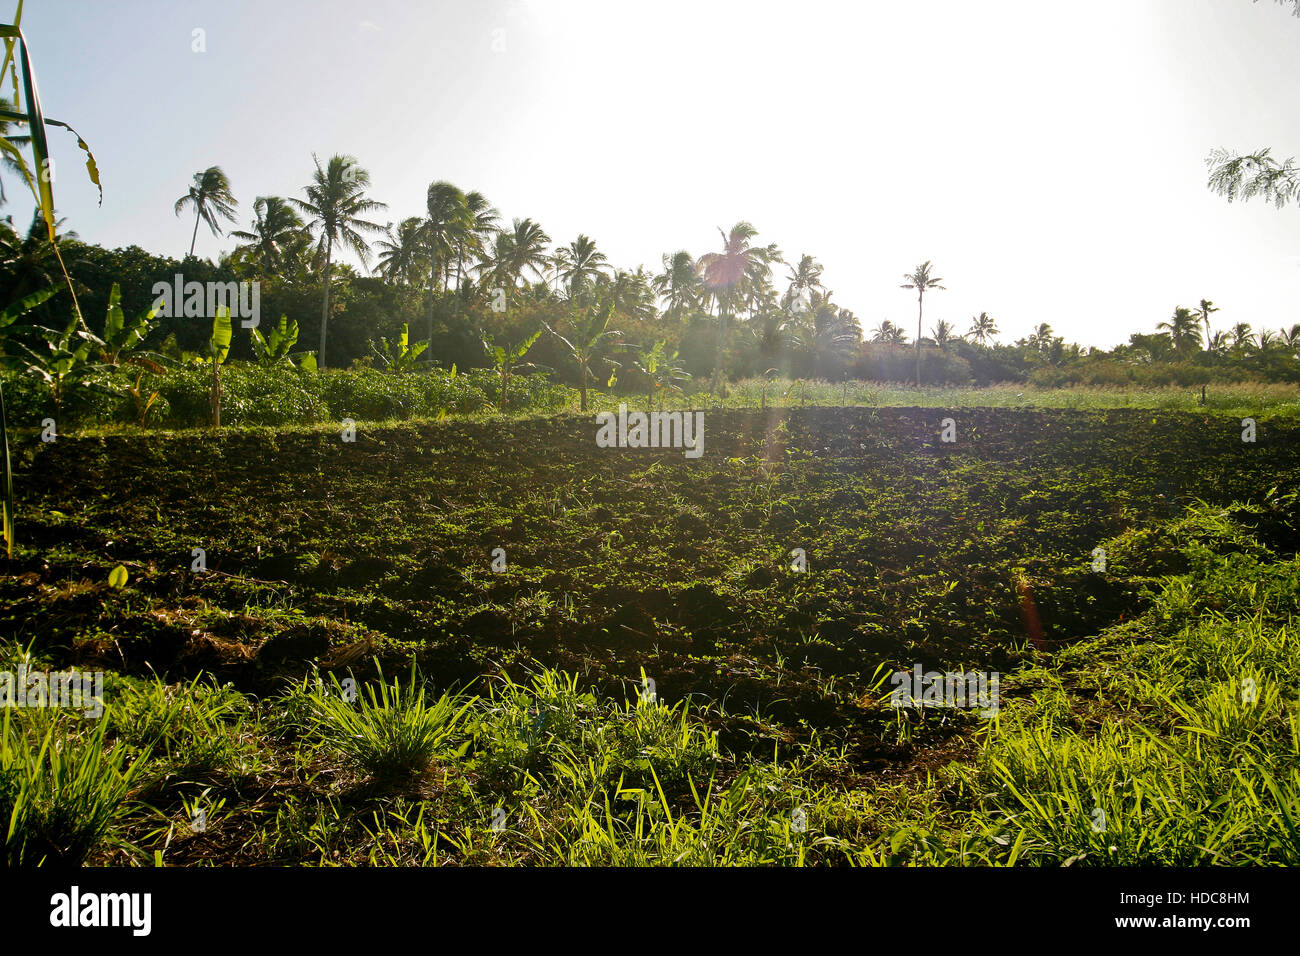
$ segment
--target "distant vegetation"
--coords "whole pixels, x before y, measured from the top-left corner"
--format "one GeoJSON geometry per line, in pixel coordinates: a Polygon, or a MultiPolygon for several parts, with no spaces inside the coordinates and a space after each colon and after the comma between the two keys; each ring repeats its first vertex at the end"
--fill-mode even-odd
{"type": "MultiPolygon", "coordinates": [[[[318,161],[301,198],[257,196],[247,228],[230,233],[239,245],[217,262],[156,256],[136,247],[108,251],[63,230],[58,243],[71,280],[66,282],[41,212],[23,233],[0,221],[0,302],[10,304],[0,321],[1,360],[11,375],[32,376],[46,396],[38,406],[21,402],[15,425],[94,408],[97,421],[130,420],[122,406],[137,408],[139,424],[203,425],[215,421],[222,388],[251,388],[274,405],[311,406],[311,412],[287,416],[292,422],[344,416],[351,410],[320,394],[370,388],[392,391],[384,411],[400,417],[512,404],[532,401],[538,386],[509,387],[532,372],[579,389],[661,397],[674,391],[725,393],[729,382],[762,377],[841,382],[852,380],[961,386],[1004,383],[1151,387],[1231,382],[1300,382],[1300,324],[1270,328],[1225,319],[1208,298],[1176,309],[1112,350],[1069,345],[1045,322],[1008,344],[989,311],[958,321],[938,317],[925,329],[926,290],[939,297],[928,311],[941,311],[943,286],[929,261],[905,274],[905,287],[918,290],[917,338],[886,318],[870,328],[836,299],[813,255],[787,256],[745,221],[722,233],[720,252],[666,252],[658,270],[616,268],[588,235],[561,245],[529,218],[505,222],[484,196],[442,181],[430,185],[424,212],[382,227],[374,218],[385,207],[367,195],[369,176],[350,156],[318,161]],[[259,283],[260,327],[233,322],[228,344],[214,346],[214,314],[157,309],[157,286],[179,276],[187,283],[259,283]],[[443,388],[370,378],[352,387],[309,382],[306,375],[328,367],[448,376],[452,370],[491,369],[496,388],[476,376],[479,399],[434,403],[402,396],[443,388]],[[198,377],[176,371],[203,364],[212,372],[204,417],[180,412],[198,377]],[[337,260],[342,245],[375,269],[369,276],[337,260]],[[218,370],[226,362],[276,368],[271,372],[218,370]],[[68,324],[73,289],[86,324],[68,324]],[[91,393],[117,396],[108,404],[91,393]]],[[[238,203],[220,167],[199,171],[175,211],[195,216],[191,247],[201,225],[218,234],[238,218],[238,203]]],[[[236,409],[224,421],[250,420],[236,409]]]]}

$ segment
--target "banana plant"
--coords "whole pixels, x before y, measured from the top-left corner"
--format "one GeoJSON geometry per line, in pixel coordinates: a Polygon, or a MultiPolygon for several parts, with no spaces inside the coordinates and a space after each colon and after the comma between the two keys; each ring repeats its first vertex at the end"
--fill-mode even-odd
{"type": "Polygon", "coordinates": [[[648,396],[652,409],[656,407],[656,398],[661,408],[663,394],[669,391],[679,392],[683,391],[678,383],[691,378],[678,361],[678,350],[667,351],[667,340],[659,340],[645,353],[643,358],[634,361],[631,365],[647,378],[651,386],[651,390],[648,396]]]}
{"type": "Polygon", "coordinates": [[[514,347],[499,345],[485,337],[482,341],[483,346],[493,361],[501,382],[499,405],[502,410],[506,409],[508,388],[511,379],[518,373],[537,368],[533,363],[527,363],[522,361],[526,354],[541,335],[543,330],[538,331],[514,347]]]}
{"type": "Polygon", "coordinates": [[[53,172],[47,136],[47,126],[56,126],[67,130],[75,136],[79,147],[85,152],[88,177],[99,190],[102,204],[102,187],[95,158],[83,138],[67,123],[44,116],[31,63],[29,46],[21,29],[23,2],[19,0],[12,24],[0,24],[0,34],[5,46],[5,55],[0,70],[0,84],[8,77],[11,87],[10,103],[22,105],[22,110],[0,109],[0,119],[26,125],[35,168],[29,165],[18,142],[0,136],[0,151],[19,173],[31,191],[36,207],[44,220],[50,241],[72,299],[74,315],[82,331],[89,331],[81,312],[72,280],[62,259],[57,242],[55,204],[52,187],[53,172]],[[18,78],[20,68],[22,77],[21,86],[18,78]]]}
{"type": "MultiPolygon", "coordinates": [[[[14,502],[12,473],[7,430],[7,420],[2,383],[0,383],[0,450],[2,454],[3,473],[0,477],[0,527],[2,527],[7,556],[11,558],[14,539],[14,502]]],[[[58,286],[52,286],[32,293],[0,312],[0,346],[3,344],[4,331],[20,317],[45,302],[58,291],[58,286]]],[[[0,347],[0,358],[4,350],[0,347]]]]}
{"type": "Polygon", "coordinates": [[[3,447],[3,479],[0,494],[2,501],[0,518],[6,550],[6,556],[11,559],[15,535],[14,528],[14,498],[11,463],[7,430],[7,417],[2,387],[0,387],[0,443],[3,447]]]}
{"type": "Polygon", "coordinates": [[[429,343],[419,343],[413,346],[409,344],[409,326],[405,323],[396,342],[390,343],[386,337],[381,337],[379,347],[372,340],[371,347],[388,370],[395,373],[412,371],[420,355],[426,351],[429,343]]]}
{"type": "MultiPolygon", "coordinates": [[[[614,309],[614,297],[607,294],[599,304],[585,310],[584,318],[578,319],[576,303],[572,318],[573,330],[571,339],[562,336],[551,326],[545,323],[548,331],[561,342],[579,366],[580,410],[586,412],[588,383],[592,375],[592,365],[600,353],[621,338],[623,332],[609,328],[614,309]]],[[[615,379],[611,374],[610,387],[615,379]]]]}
{"type": "Polygon", "coordinates": [[[91,357],[102,352],[104,341],[81,328],[80,317],[74,313],[69,323],[62,331],[46,330],[42,349],[33,349],[19,342],[20,346],[31,358],[26,370],[40,379],[49,390],[56,420],[60,417],[64,403],[71,389],[78,386],[111,394],[110,390],[91,381],[92,374],[103,370],[107,367],[91,357]]]}
{"type": "Polygon", "coordinates": [[[123,363],[134,364],[156,374],[163,373],[163,366],[156,360],[158,356],[138,348],[153,327],[154,309],[147,309],[128,322],[120,305],[120,289],[118,283],[113,283],[110,293],[101,354],[104,364],[116,367],[123,363]]]}
{"type": "MultiPolygon", "coordinates": [[[[295,366],[294,355],[289,352],[297,342],[299,337],[299,327],[297,322],[282,315],[277,326],[272,327],[266,336],[257,328],[250,329],[253,350],[258,363],[265,367],[284,365],[295,366]]],[[[300,356],[296,366],[313,372],[317,369],[315,352],[294,353],[300,356]]]]}
{"type": "Polygon", "coordinates": [[[137,376],[135,384],[126,388],[126,392],[134,401],[138,425],[142,428],[146,427],[149,413],[159,397],[158,391],[154,390],[149,393],[147,398],[145,394],[146,390],[142,385],[144,369],[137,376]]]}
{"type": "MultiPolygon", "coordinates": [[[[87,158],[86,165],[89,178],[99,190],[102,204],[102,188],[95,159],[88,145],[70,125],[61,121],[45,118],[39,100],[27,42],[21,30],[23,0],[18,1],[12,24],[0,24],[0,34],[5,46],[5,56],[0,68],[0,84],[6,76],[11,80],[12,93],[9,102],[26,107],[22,112],[0,109],[0,118],[9,122],[26,124],[37,173],[33,174],[18,143],[0,136],[0,152],[19,172],[30,190],[45,223],[51,244],[72,299],[74,316],[82,331],[88,331],[80,310],[72,280],[63,261],[57,244],[55,206],[52,185],[53,178],[46,134],[46,125],[58,126],[72,132],[87,158]],[[18,68],[20,62],[23,82],[20,95],[18,68]]],[[[8,555],[12,554],[13,532],[13,505],[12,476],[2,395],[0,390],[0,430],[3,434],[3,514],[0,518],[8,555]]]]}
{"type": "Polygon", "coordinates": [[[220,423],[222,394],[220,376],[220,367],[227,360],[232,340],[232,324],[229,309],[223,305],[218,310],[214,319],[212,333],[204,352],[205,364],[209,364],[212,372],[212,382],[210,394],[213,428],[220,428],[220,423]]]}
{"type": "Polygon", "coordinates": [[[2,344],[6,329],[14,323],[17,319],[46,301],[59,291],[58,286],[50,286],[27,295],[0,312],[0,344],[2,344]]]}

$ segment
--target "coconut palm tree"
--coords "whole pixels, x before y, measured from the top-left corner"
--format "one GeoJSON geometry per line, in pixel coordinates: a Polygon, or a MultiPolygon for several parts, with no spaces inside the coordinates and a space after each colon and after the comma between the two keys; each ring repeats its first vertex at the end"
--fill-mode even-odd
{"type": "Polygon", "coordinates": [[[585,235],[580,235],[566,248],[563,260],[563,269],[559,273],[559,279],[564,283],[571,298],[578,299],[591,283],[604,274],[608,264],[606,256],[596,248],[595,242],[585,235]]]}
{"type": "Polygon", "coordinates": [[[987,345],[987,341],[999,333],[994,320],[987,312],[982,312],[977,316],[973,317],[971,326],[968,335],[981,345],[987,345]]]}
{"type": "Polygon", "coordinates": [[[1248,323],[1236,323],[1228,333],[1231,340],[1231,347],[1233,351],[1243,352],[1254,346],[1254,338],[1251,327],[1248,323]]]}
{"type": "Polygon", "coordinates": [[[902,329],[886,318],[873,332],[872,341],[881,344],[905,344],[906,340],[905,334],[902,329]]]}
{"type": "Polygon", "coordinates": [[[333,248],[338,244],[354,252],[365,266],[370,260],[370,247],[361,233],[384,233],[384,227],[359,216],[384,208],[385,204],[366,198],[365,191],[370,184],[369,172],[359,166],[353,156],[333,155],[324,168],[313,153],[316,169],[311,183],[304,187],[307,200],[289,199],[295,208],[309,217],[308,229],[320,232],[317,245],[324,253],[323,295],[318,358],[319,367],[325,367],[327,331],[330,302],[330,282],[333,264],[333,248]]]}
{"type": "Polygon", "coordinates": [[[837,307],[826,298],[816,303],[809,313],[810,320],[797,323],[797,344],[812,360],[812,370],[815,377],[821,377],[841,367],[861,340],[861,329],[856,317],[850,310],[837,307]]]}
{"type": "Polygon", "coordinates": [[[383,238],[376,242],[376,246],[380,251],[377,257],[377,271],[383,278],[398,284],[421,288],[428,270],[427,252],[424,240],[425,219],[416,216],[403,219],[395,233],[390,225],[383,238]]]}
{"type": "Polygon", "coordinates": [[[923,299],[924,293],[929,290],[946,290],[940,283],[944,280],[931,276],[931,262],[927,260],[916,268],[910,275],[905,275],[905,283],[899,287],[907,289],[915,289],[918,293],[918,337],[916,343],[916,377],[918,388],[921,384],[920,353],[922,333],[923,299]]]}
{"type": "Polygon", "coordinates": [[[931,336],[938,347],[942,351],[946,351],[948,345],[954,336],[951,325],[944,320],[939,320],[937,324],[933,327],[931,336]]]}
{"type": "Polygon", "coordinates": [[[1168,332],[1173,344],[1176,355],[1183,358],[1188,352],[1199,349],[1201,343],[1198,318],[1189,308],[1177,307],[1171,319],[1157,324],[1157,329],[1168,332]]]}
{"type": "MultiPolygon", "coordinates": [[[[68,281],[79,295],[89,291],[85,284],[73,275],[70,280],[64,280],[64,270],[41,210],[36,208],[26,234],[20,234],[10,226],[9,221],[0,222],[0,282],[9,298],[17,301],[31,294],[68,281]]],[[[33,318],[40,318],[42,322],[62,321],[53,319],[53,304],[42,302],[27,314],[33,318]]],[[[66,219],[59,218],[53,223],[59,240],[78,240],[78,234],[73,230],[61,231],[66,219]]],[[[70,272],[79,273],[87,266],[86,260],[78,259],[66,263],[70,272]]]]}
{"type": "Polygon", "coordinates": [[[503,283],[512,291],[516,289],[527,271],[531,270],[539,279],[543,279],[551,262],[545,251],[551,239],[541,227],[530,219],[517,219],[513,219],[512,230],[499,232],[493,243],[492,251],[479,267],[480,271],[503,283]]]}
{"type": "Polygon", "coordinates": [[[437,181],[429,185],[426,194],[426,217],[423,224],[423,239],[425,250],[425,259],[429,272],[427,330],[429,351],[433,349],[434,315],[435,301],[439,293],[445,290],[451,262],[456,252],[458,238],[468,226],[468,215],[465,195],[457,186],[445,181],[437,181]]]}
{"type": "Polygon", "coordinates": [[[653,278],[652,287],[657,296],[666,303],[665,318],[679,320],[688,310],[698,307],[702,292],[702,286],[694,257],[684,250],[662,255],[663,272],[653,278]]]}
{"type": "Polygon", "coordinates": [[[617,270],[612,278],[602,273],[597,277],[595,285],[603,294],[607,293],[612,296],[616,312],[626,317],[642,321],[654,318],[656,314],[654,295],[650,285],[652,278],[641,266],[635,272],[617,270]]]}
{"type": "Polygon", "coordinates": [[[1300,324],[1294,324],[1288,329],[1282,329],[1280,338],[1282,343],[1290,350],[1294,353],[1298,349],[1300,349],[1300,324]]]}
{"type": "Polygon", "coordinates": [[[758,233],[750,223],[742,221],[736,224],[728,234],[719,229],[723,241],[723,251],[703,255],[697,263],[705,289],[718,303],[715,367],[709,393],[716,393],[720,380],[725,347],[726,327],[730,312],[749,283],[756,277],[761,277],[763,268],[770,269],[774,247],[759,249],[752,248],[750,242],[758,233]]]}
{"type": "Polygon", "coordinates": [[[825,268],[810,255],[804,253],[796,266],[790,269],[788,274],[789,282],[786,294],[786,300],[791,303],[807,297],[815,290],[824,288],[820,279],[825,268]]]}
{"type": "MultiPolygon", "coordinates": [[[[25,148],[30,142],[30,135],[9,135],[10,121],[0,118],[0,136],[19,149],[25,148]]],[[[0,159],[0,168],[20,176],[24,176],[24,168],[17,157],[6,151],[0,159]]],[[[4,97],[0,97],[0,114],[16,112],[10,100],[4,97]]],[[[0,205],[7,204],[7,198],[3,186],[4,181],[0,180],[0,205]]]]}
{"type": "Polygon", "coordinates": [[[1196,314],[1205,327],[1205,339],[1207,343],[1212,339],[1212,335],[1210,324],[1210,315],[1214,312],[1220,311],[1213,304],[1212,300],[1201,299],[1196,314]]]}
{"type": "Polygon", "coordinates": [[[237,201],[233,196],[228,178],[220,167],[214,166],[193,175],[191,188],[174,204],[174,213],[178,216],[187,207],[192,206],[195,212],[195,224],[188,258],[193,256],[200,221],[206,223],[214,236],[223,234],[218,219],[235,222],[237,201]]]}
{"type": "Polygon", "coordinates": [[[1279,344],[1279,339],[1277,333],[1270,330],[1261,330],[1258,336],[1258,347],[1260,352],[1267,352],[1276,348],[1279,344]]]}
{"type": "Polygon", "coordinates": [[[484,253],[489,237],[496,232],[499,213],[482,194],[472,190],[464,195],[464,217],[455,232],[457,285],[458,293],[461,287],[465,261],[468,256],[481,257],[484,253]]]}
{"type": "Polygon", "coordinates": [[[303,233],[305,228],[303,221],[287,201],[279,197],[256,197],[254,204],[255,217],[249,231],[231,231],[230,236],[248,243],[249,251],[256,257],[263,274],[273,274],[279,272],[285,263],[285,253],[303,233]]]}

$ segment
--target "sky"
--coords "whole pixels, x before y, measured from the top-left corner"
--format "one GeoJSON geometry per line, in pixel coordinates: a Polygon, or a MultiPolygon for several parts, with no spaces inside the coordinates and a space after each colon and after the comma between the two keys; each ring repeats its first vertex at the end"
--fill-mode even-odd
{"type": "MultiPolygon", "coordinates": [[[[899,287],[905,274],[927,259],[947,289],[926,296],[926,331],[940,318],[964,332],[978,312],[990,312],[1008,342],[1046,321],[1069,342],[1111,347],[1207,297],[1220,307],[1214,322],[1276,328],[1300,322],[1300,209],[1228,202],[1205,188],[1210,149],[1271,147],[1279,158],[1300,154],[1300,22],[1286,6],[1246,0],[924,0],[786,3],[658,0],[366,0],[27,0],[23,21],[46,115],[71,123],[93,147],[103,179],[103,205],[85,176],[75,138],[54,129],[55,195],[60,214],[85,241],[183,257],[194,221],[171,211],[196,171],[219,164],[230,178],[246,230],[256,195],[302,196],[316,155],[353,154],[370,173],[381,224],[422,213],[428,183],[443,179],[484,193],[507,221],[530,216],[562,244],[585,232],[619,267],[660,270],[662,254],[685,248],[695,255],[721,247],[720,230],[747,219],[792,262],[808,252],[825,266],[824,283],[869,331],[887,318],[916,333],[916,295],[899,287]]],[[[213,259],[235,243],[201,227],[196,252],[213,259]]],[[[25,225],[31,210],[12,181],[5,213],[25,225]]]]}

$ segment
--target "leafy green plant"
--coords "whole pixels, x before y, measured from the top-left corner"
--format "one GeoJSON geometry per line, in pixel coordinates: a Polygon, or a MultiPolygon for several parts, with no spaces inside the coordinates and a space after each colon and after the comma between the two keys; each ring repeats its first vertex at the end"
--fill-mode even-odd
{"type": "Polygon", "coordinates": [[[120,286],[115,282],[111,287],[101,351],[103,363],[109,366],[116,366],[125,361],[135,364],[155,373],[161,373],[162,367],[151,353],[146,353],[139,348],[151,329],[155,314],[152,308],[144,311],[128,322],[120,305],[120,286]]]}
{"type": "MultiPolygon", "coordinates": [[[[7,556],[12,557],[12,548],[14,540],[14,499],[12,465],[10,459],[6,409],[3,390],[0,386],[0,444],[3,454],[3,483],[0,493],[3,502],[0,517],[7,556]]],[[[28,295],[0,312],[0,346],[2,346],[4,330],[14,323],[18,318],[46,301],[58,291],[57,287],[51,286],[28,295]]]]}
{"type": "Polygon", "coordinates": [[[534,364],[521,361],[543,332],[539,330],[514,347],[497,344],[484,337],[483,346],[492,359],[500,382],[499,406],[503,411],[507,406],[508,399],[507,395],[510,382],[515,375],[537,368],[534,364]]]}
{"type": "Polygon", "coordinates": [[[126,393],[133,401],[137,424],[142,428],[146,427],[150,413],[154,408],[160,396],[158,390],[146,390],[142,384],[145,371],[140,371],[133,386],[127,386],[126,393]]]}
{"type": "Polygon", "coordinates": [[[28,164],[18,143],[7,137],[0,137],[0,149],[9,163],[16,168],[31,191],[36,207],[44,221],[51,245],[71,295],[76,321],[82,329],[86,329],[72,280],[63,261],[57,242],[55,204],[52,187],[52,168],[46,132],[46,126],[57,126],[68,130],[77,138],[78,146],[85,152],[87,173],[92,183],[102,192],[96,161],[87,144],[71,126],[64,122],[44,117],[31,64],[28,44],[21,30],[23,0],[19,0],[12,24],[0,24],[0,35],[5,41],[5,57],[0,69],[0,77],[10,76],[12,85],[11,103],[24,105],[23,112],[0,108],[0,119],[9,122],[25,123],[29,131],[28,141],[33,154],[35,171],[28,164]],[[19,64],[22,72],[21,88],[19,82],[19,64]]]}
{"type": "Polygon", "coordinates": [[[657,340],[643,358],[634,361],[632,366],[644,375],[651,387],[648,397],[652,408],[661,406],[664,394],[671,391],[680,393],[682,389],[679,383],[689,380],[691,376],[678,361],[678,353],[676,349],[668,351],[666,340],[657,340]]]}
{"type": "Polygon", "coordinates": [[[232,339],[232,324],[229,309],[223,306],[219,308],[213,322],[212,333],[205,347],[203,362],[210,367],[211,373],[210,399],[211,423],[214,428],[219,428],[221,424],[222,392],[220,369],[228,356],[232,339]]]}
{"type": "MultiPolygon", "coordinates": [[[[272,327],[265,336],[257,327],[250,330],[253,351],[258,363],[266,367],[278,365],[295,366],[294,360],[290,351],[299,339],[299,324],[282,315],[277,325],[272,327]]],[[[297,366],[310,371],[315,371],[317,367],[315,354],[311,352],[301,353],[297,366]]]]}
{"type": "Polygon", "coordinates": [[[56,420],[60,418],[71,389],[80,387],[114,394],[93,379],[94,374],[106,368],[91,356],[103,348],[103,341],[82,328],[78,315],[73,315],[68,324],[62,331],[44,329],[45,339],[42,349],[19,345],[31,358],[26,370],[37,377],[47,388],[56,420]]]}
{"type": "Polygon", "coordinates": [[[399,337],[392,343],[385,337],[381,337],[378,347],[372,341],[371,346],[387,370],[394,373],[407,372],[414,369],[417,361],[428,347],[428,343],[409,344],[409,325],[404,323],[399,337]]]}
{"type": "Polygon", "coordinates": [[[618,342],[622,335],[621,331],[610,329],[609,324],[614,314],[615,298],[607,294],[597,306],[584,309],[584,317],[578,318],[576,298],[572,318],[573,330],[569,339],[561,335],[548,323],[546,327],[562,344],[578,365],[579,375],[580,409],[585,412],[587,408],[587,391],[593,364],[610,346],[618,342]]]}

